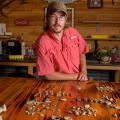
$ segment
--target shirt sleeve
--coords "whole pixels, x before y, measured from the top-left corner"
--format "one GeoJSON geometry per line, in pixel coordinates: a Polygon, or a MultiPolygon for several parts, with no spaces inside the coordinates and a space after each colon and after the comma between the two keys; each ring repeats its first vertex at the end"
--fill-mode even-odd
{"type": "Polygon", "coordinates": [[[45,49],[45,45],[39,40],[36,44],[35,49],[36,58],[37,72],[38,75],[44,75],[54,72],[54,68],[51,58],[50,51],[48,51],[45,49]]]}

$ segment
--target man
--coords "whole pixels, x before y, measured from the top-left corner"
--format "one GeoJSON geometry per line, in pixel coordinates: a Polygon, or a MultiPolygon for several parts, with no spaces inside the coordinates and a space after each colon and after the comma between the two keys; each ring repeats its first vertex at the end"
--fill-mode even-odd
{"type": "Polygon", "coordinates": [[[86,43],[79,33],[73,28],[72,27],[66,28],[65,29],[65,25],[67,21],[67,11],[66,6],[61,2],[59,1],[55,2],[55,1],[50,3],[47,9],[45,32],[39,37],[34,45],[34,49],[36,54],[37,72],[39,76],[44,78],[48,80],[77,80],[84,81],[88,80],[87,76],[86,61],[85,53],[89,52],[88,51],[88,49],[86,43]]]}

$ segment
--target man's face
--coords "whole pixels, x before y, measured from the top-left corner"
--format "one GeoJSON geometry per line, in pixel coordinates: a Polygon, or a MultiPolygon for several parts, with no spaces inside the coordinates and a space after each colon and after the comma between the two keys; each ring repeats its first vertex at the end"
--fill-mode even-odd
{"type": "Polygon", "coordinates": [[[49,29],[54,32],[57,33],[59,33],[63,31],[67,18],[67,16],[62,12],[54,12],[53,14],[48,17],[48,21],[49,29]]]}

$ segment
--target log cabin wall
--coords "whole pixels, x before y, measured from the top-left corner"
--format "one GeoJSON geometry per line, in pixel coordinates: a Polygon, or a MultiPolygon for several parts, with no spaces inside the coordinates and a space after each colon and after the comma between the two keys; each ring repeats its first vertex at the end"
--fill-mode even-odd
{"type": "MultiPolygon", "coordinates": [[[[103,0],[103,7],[98,9],[88,9],[87,6],[87,0],[78,0],[73,3],[67,4],[67,7],[74,8],[74,26],[82,35],[99,34],[106,34],[111,35],[120,34],[120,0],[113,0],[114,4],[112,4],[112,0],[103,0]]],[[[26,0],[26,4],[25,2],[24,4],[17,0],[13,2],[8,6],[3,9],[4,14],[8,17],[2,17],[4,16],[0,15],[0,23],[6,23],[8,32],[12,32],[14,36],[17,36],[23,33],[24,39],[24,40],[28,46],[32,46],[31,45],[43,31],[44,21],[44,8],[47,7],[48,3],[44,0],[26,0]],[[23,26],[19,26],[15,25],[15,21],[16,19],[20,19],[23,18],[29,21],[29,25],[23,26]]]]}

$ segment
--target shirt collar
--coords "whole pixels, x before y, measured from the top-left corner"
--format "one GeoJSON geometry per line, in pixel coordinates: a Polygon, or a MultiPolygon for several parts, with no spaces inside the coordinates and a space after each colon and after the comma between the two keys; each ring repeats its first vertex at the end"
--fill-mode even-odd
{"type": "MultiPolygon", "coordinates": [[[[47,33],[49,36],[50,37],[54,40],[56,40],[58,42],[60,40],[57,39],[52,31],[48,30],[47,33]]],[[[65,31],[67,30],[64,29],[63,33],[63,37],[66,32],[65,31]]]]}

